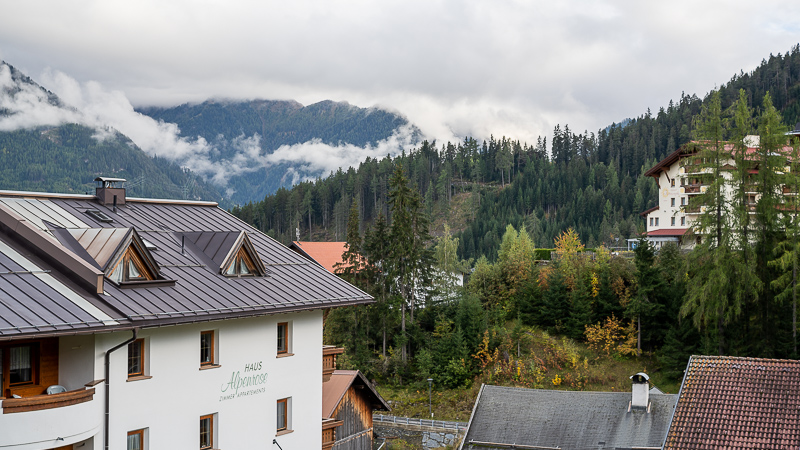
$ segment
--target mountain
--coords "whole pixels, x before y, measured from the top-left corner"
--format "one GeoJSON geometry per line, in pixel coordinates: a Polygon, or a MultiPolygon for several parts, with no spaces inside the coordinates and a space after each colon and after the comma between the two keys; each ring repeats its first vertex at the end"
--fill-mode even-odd
{"type": "Polygon", "coordinates": [[[360,108],[344,102],[324,101],[306,106],[294,101],[258,100],[241,101],[223,100],[209,100],[199,104],[185,104],[169,108],[145,107],[136,110],[141,113],[163,122],[177,124],[181,137],[187,139],[202,138],[216,150],[209,156],[212,164],[233,165],[234,160],[245,160],[245,166],[231,171],[226,180],[232,200],[237,204],[261,200],[281,187],[289,188],[298,181],[326,175],[339,167],[318,167],[311,158],[325,159],[323,155],[317,154],[306,157],[297,154],[280,156],[275,154],[276,150],[318,143],[316,152],[346,150],[355,153],[366,147],[373,149],[379,148],[380,143],[400,133],[410,142],[417,142],[421,133],[402,116],[379,108],[360,108]],[[253,155],[251,145],[256,145],[258,155],[253,155]]]}
{"type": "MultiPolygon", "coordinates": [[[[573,132],[568,125],[556,125],[549,143],[542,137],[535,143],[525,143],[506,137],[478,142],[470,138],[436,148],[426,143],[402,156],[367,160],[354,170],[338,172],[317,183],[302,183],[289,190],[281,190],[257,203],[234,209],[234,213],[284,242],[294,239],[294,230],[299,226],[304,239],[311,234],[315,240],[344,240],[350,202],[354,198],[359,200],[361,229],[365,231],[380,213],[388,214],[388,181],[396,164],[401,163],[412,183],[419,189],[434,225],[448,222],[459,240],[459,254],[465,258],[485,256],[493,260],[507,225],[519,228],[524,224],[538,247],[552,247],[555,238],[569,227],[574,228],[587,246],[625,247],[625,239],[637,236],[641,221],[639,213],[657,204],[657,189],[653,179],[641,176],[647,169],[691,139],[692,118],[699,113],[705,100],[682,92],[680,98],[659,109],[594,132],[573,132]]],[[[800,46],[795,46],[785,54],[772,55],[751,73],[740,73],[719,87],[723,110],[730,107],[742,88],[747,92],[751,107],[759,109],[765,93],[770,92],[775,106],[790,126],[800,120],[800,46]]]]}
{"type": "Polygon", "coordinates": [[[0,189],[82,194],[93,191],[95,176],[110,176],[128,179],[128,196],[139,197],[225,201],[219,191],[196,175],[165,159],[150,157],[122,133],[107,127],[101,129],[82,125],[80,112],[65,105],[58,96],[39,85],[9,64],[0,61],[0,189]],[[39,122],[63,123],[60,125],[44,125],[31,122],[30,116],[36,116],[39,122]]]}

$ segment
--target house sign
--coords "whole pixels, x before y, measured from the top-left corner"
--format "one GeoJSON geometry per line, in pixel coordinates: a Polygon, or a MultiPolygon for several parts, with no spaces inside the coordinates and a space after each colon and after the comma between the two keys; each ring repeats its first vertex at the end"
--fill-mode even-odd
{"type": "Polygon", "coordinates": [[[237,398],[261,394],[266,391],[265,385],[268,378],[268,373],[262,371],[262,361],[246,364],[242,372],[237,370],[231,373],[230,380],[221,385],[221,393],[219,402],[237,398]]]}

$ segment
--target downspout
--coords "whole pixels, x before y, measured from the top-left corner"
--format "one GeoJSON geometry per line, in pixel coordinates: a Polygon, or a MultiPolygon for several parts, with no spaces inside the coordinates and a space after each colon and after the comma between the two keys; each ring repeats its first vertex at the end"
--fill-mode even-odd
{"type": "Polygon", "coordinates": [[[110,395],[109,376],[110,378],[110,354],[120,348],[129,344],[137,339],[138,329],[134,328],[132,331],[133,334],[131,338],[106,351],[105,356],[105,405],[104,428],[104,449],[109,450],[109,439],[110,395]]]}

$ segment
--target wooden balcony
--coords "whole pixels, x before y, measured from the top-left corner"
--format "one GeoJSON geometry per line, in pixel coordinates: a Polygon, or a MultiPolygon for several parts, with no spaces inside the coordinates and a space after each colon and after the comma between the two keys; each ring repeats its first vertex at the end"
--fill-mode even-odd
{"type": "Polygon", "coordinates": [[[74,405],[91,401],[94,396],[95,390],[92,386],[80,389],[61,393],[18,398],[7,398],[2,401],[2,414],[8,414],[33,411],[37,411],[74,405]]]}
{"type": "Polygon", "coordinates": [[[342,348],[331,346],[323,346],[323,375],[329,374],[333,373],[336,369],[336,361],[337,355],[344,353],[344,349],[342,348]]]}
{"type": "Polygon", "coordinates": [[[20,398],[3,398],[0,402],[0,426],[3,430],[0,434],[0,448],[17,448],[29,450],[43,450],[69,446],[97,435],[102,429],[104,406],[104,391],[94,389],[101,381],[89,382],[85,387],[61,393],[25,396],[20,398]]]}

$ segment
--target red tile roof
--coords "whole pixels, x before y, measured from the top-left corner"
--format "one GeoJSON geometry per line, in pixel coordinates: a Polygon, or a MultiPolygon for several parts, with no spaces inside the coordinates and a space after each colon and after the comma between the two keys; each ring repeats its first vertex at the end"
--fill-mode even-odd
{"type": "Polygon", "coordinates": [[[800,361],[730,357],[692,356],[687,367],[672,422],[663,449],[798,449],[800,445],[800,361]]]}
{"type": "Polygon", "coordinates": [[[649,236],[683,236],[690,229],[686,228],[677,228],[673,229],[660,229],[651,231],[646,234],[649,236]]]}
{"type": "Polygon", "coordinates": [[[293,241],[291,248],[304,256],[318,263],[332,273],[335,272],[334,264],[342,262],[342,255],[346,250],[346,242],[320,242],[298,241],[293,241]]]}

